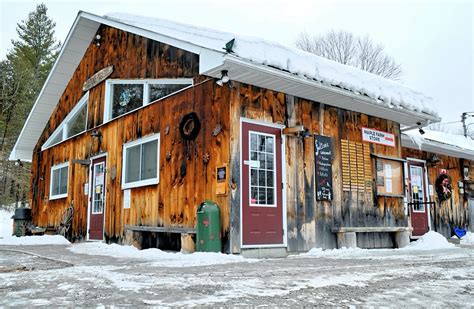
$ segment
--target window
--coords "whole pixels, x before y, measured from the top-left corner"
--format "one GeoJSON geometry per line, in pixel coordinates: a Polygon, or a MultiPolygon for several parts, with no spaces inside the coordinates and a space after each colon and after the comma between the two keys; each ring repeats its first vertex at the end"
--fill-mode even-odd
{"type": "Polygon", "coordinates": [[[273,135],[249,131],[250,139],[250,160],[254,161],[258,163],[250,168],[250,206],[276,206],[275,201],[276,194],[275,187],[276,182],[275,141],[275,136],[273,135]]]}
{"type": "Polygon", "coordinates": [[[69,138],[79,134],[85,131],[87,127],[87,111],[88,93],[86,93],[78,102],[76,105],[44,144],[42,147],[42,150],[57,144],[69,138]]]}
{"type": "Polygon", "coordinates": [[[56,199],[63,198],[67,197],[68,193],[68,174],[69,162],[67,162],[62,164],[56,165],[51,168],[50,181],[50,194],[49,199],[51,200],[56,199]]]}
{"type": "Polygon", "coordinates": [[[159,180],[159,134],[155,134],[129,143],[123,145],[123,159],[122,182],[122,189],[130,188],[149,185],[158,184],[159,180]]]}
{"type": "Polygon", "coordinates": [[[193,84],[193,79],[161,79],[157,80],[107,80],[106,87],[104,118],[104,123],[115,118],[137,109],[150,103],[168,96],[177,92],[193,84]]]}

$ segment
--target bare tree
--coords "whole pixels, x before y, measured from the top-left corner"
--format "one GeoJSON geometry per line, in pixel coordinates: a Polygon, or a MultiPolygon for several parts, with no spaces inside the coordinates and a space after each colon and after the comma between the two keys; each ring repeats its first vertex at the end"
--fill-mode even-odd
{"type": "Polygon", "coordinates": [[[391,57],[385,54],[383,45],[374,43],[372,39],[368,36],[360,37],[349,32],[340,30],[338,31],[333,30],[323,35],[311,35],[305,32],[300,33],[295,42],[296,46],[303,50],[346,65],[350,65],[377,75],[394,80],[399,80],[402,74],[401,66],[391,57]]]}

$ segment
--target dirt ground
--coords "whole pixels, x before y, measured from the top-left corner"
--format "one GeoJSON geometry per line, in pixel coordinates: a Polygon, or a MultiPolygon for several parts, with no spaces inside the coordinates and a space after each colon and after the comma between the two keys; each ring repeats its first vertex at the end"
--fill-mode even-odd
{"type": "Polygon", "coordinates": [[[72,253],[64,245],[0,247],[0,306],[106,306],[117,305],[174,307],[179,306],[273,306],[283,307],[306,306],[338,306],[342,307],[359,306],[424,307],[428,306],[443,307],[472,307],[474,303],[474,247],[412,252],[396,250],[372,251],[356,255],[340,255],[320,257],[308,256],[292,256],[280,259],[267,259],[229,264],[192,267],[158,267],[147,261],[72,253]]]}

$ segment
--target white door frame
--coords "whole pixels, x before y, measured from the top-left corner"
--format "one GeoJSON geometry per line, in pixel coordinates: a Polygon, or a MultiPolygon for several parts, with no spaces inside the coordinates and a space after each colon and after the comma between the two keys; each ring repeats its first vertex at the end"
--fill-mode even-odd
{"type": "Polygon", "coordinates": [[[242,158],[242,142],[243,138],[242,133],[243,123],[254,124],[274,128],[282,129],[286,127],[286,126],[280,124],[256,120],[240,117],[240,136],[239,140],[240,146],[240,178],[240,239],[241,249],[254,248],[287,248],[287,216],[286,193],[286,155],[285,146],[286,144],[285,135],[281,134],[282,143],[281,144],[281,162],[282,182],[281,186],[282,194],[282,204],[283,244],[257,245],[243,245],[243,218],[242,214],[243,208],[243,186],[242,167],[243,163],[242,158]]]}
{"type": "Polygon", "coordinates": [[[106,205],[107,173],[107,163],[108,165],[107,153],[105,152],[90,158],[89,173],[89,184],[87,200],[88,201],[87,214],[87,226],[86,241],[103,241],[104,239],[105,224],[106,212],[106,205]],[[90,230],[90,220],[91,206],[92,208],[91,202],[92,184],[93,164],[93,160],[105,157],[105,162],[104,189],[104,202],[103,209],[104,207],[103,216],[103,227],[102,240],[90,239],[89,234],[90,230]]]}
{"type": "MultiPolygon", "coordinates": [[[[408,168],[408,164],[410,161],[413,162],[422,163],[423,165],[425,189],[424,187],[427,202],[431,203],[432,201],[431,195],[429,193],[428,171],[426,163],[426,160],[419,159],[415,158],[407,157],[406,160],[407,165],[406,166],[406,171],[407,179],[410,180],[410,172],[408,168]]],[[[429,207],[424,207],[427,211],[428,227],[430,232],[432,230],[431,221],[431,212],[429,207]]],[[[410,196],[407,196],[407,201],[409,203],[410,196]]],[[[420,236],[412,236],[412,238],[417,238],[420,236]]],[[[408,192],[408,187],[407,190],[407,195],[408,195],[409,190],[408,192]]],[[[410,222],[411,220],[411,215],[410,217],[410,222]]]]}

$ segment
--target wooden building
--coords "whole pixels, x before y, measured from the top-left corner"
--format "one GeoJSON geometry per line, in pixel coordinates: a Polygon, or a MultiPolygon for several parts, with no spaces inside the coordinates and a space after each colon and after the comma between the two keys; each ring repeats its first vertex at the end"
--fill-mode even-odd
{"type": "Polygon", "coordinates": [[[11,159],[32,160],[31,201],[34,223],[40,226],[57,226],[66,207],[73,204],[72,238],[76,240],[101,240],[120,243],[138,239],[140,246],[163,246],[175,236],[157,231],[188,231],[196,226],[196,207],[205,200],[212,200],[220,206],[223,252],[238,253],[272,252],[276,254],[309,250],[314,247],[329,248],[356,243],[361,247],[391,247],[409,232],[409,217],[405,211],[404,156],[401,141],[401,126],[419,126],[438,121],[439,117],[429,107],[430,99],[395,82],[294,49],[261,40],[156,19],[119,14],[102,17],[80,11],[75,21],[58,58],[34,106],[11,155],[11,159]]]}
{"type": "Polygon", "coordinates": [[[473,230],[474,208],[474,141],[469,138],[448,133],[425,130],[423,136],[416,130],[402,133],[402,156],[406,159],[407,207],[414,238],[421,235],[432,229],[448,238],[454,235],[454,228],[473,230]]]}

